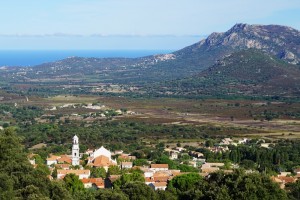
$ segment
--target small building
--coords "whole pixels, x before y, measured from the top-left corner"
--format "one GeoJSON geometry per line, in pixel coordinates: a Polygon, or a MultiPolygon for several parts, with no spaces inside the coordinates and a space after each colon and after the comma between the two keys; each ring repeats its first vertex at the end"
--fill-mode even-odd
{"type": "Polygon", "coordinates": [[[154,178],[152,177],[145,177],[145,183],[146,185],[150,185],[151,183],[155,183],[154,178]]]}
{"type": "Polygon", "coordinates": [[[57,172],[57,179],[62,179],[68,174],[74,174],[78,176],[80,180],[81,179],[85,179],[83,178],[88,179],[90,176],[90,170],[70,170],[58,169],[57,172]]]}
{"type": "Polygon", "coordinates": [[[72,164],[72,161],[71,156],[65,155],[61,155],[60,158],[57,159],[57,163],[66,164],[72,164]]]}
{"type": "Polygon", "coordinates": [[[136,156],[133,156],[129,154],[126,154],[122,153],[122,154],[118,156],[118,160],[119,159],[130,161],[136,160],[136,156]]]}
{"type": "Polygon", "coordinates": [[[276,177],[274,176],[271,177],[272,181],[273,181],[277,183],[279,183],[281,189],[284,189],[286,184],[289,183],[294,183],[296,180],[297,179],[293,177],[279,176],[276,177]]]}
{"type": "Polygon", "coordinates": [[[179,159],[178,158],[178,153],[176,152],[171,152],[170,155],[170,159],[173,160],[179,159]]]}
{"type": "Polygon", "coordinates": [[[105,184],[103,179],[101,178],[87,178],[89,179],[83,178],[85,179],[81,179],[82,183],[83,183],[85,188],[92,188],[99,189],[103,189],[105,188],[105,184]]]}
{"type": "Polygon", "coordinates": [[[50,154],[50,157],[47,158],[46,161],[47,166],[49,166],[57,164],[59,162],[57,160],[62,157],[50,154]]]}
{"type": "Polygon", "coordinates": [[[150,169],[151,170],[155,172],[160,171],[165,171],[169,169],[168,166],[168,164],[151,164],[150,169]]]}
{"type": "Polygon", "coordinates": [[[153,188],[155,190],[166,190],[167,186],[167,182],[157,182],[153,183],[150,183],[149,186],[153,188]]]}
{"type": "Polygon", "coordinates": [[[133,163],[131,162],[122,162],[121,165],[121,169],[131,169],[133,167],[133,163]]]}
{"type": "Polygon", "coordinates": [[[148,169],[149,170],[144,170],[142,168],[142,171],[144,171],[144,177],[148,178],[149,177],[153,177],[154,172],[148,169]]]}
{"type": "Polygon", "coordinates": [[[220,170],[220,168],[218,168],[224,166],[224,163],[206,163],[202,165],[201,168],[202,173],[212,173],[216,171],[220,170]]]}

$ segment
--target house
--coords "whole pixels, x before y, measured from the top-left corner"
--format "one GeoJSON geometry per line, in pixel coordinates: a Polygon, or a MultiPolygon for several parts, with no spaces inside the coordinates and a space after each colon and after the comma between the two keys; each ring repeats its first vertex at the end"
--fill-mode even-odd
{"type": "Polygon", "coordinates": [[[202,173],[212,173],[216,171],[220,170],[220,168],[218,168],[224,166],[224,163],[206,163],[202,165],[201,168],[202,173]]]}
{"type": "Polygon", "coordinates": [[[166,190],[167,186],[167,182],[159,182],[155,183],[152,183],[148,185],[153,188],[155,190],[166,190]]]}
{"type": "Polygon", "coordinates": [[[149,177],[153,177],[154,172],[148,169],[146,170],[147,169],[143,169],[141,168],[142,171],[144,171],[144,177],[147,177],[145,178],[149,177]]]}
{"type": "Polygon", "coordinates": [[[178,153],[176,152],[172,152],[171,151],[170,156],[169,158],[172,160],[174,160],[178,159],[178,153]]]}
{"type": "Polygon", "coordinates": [[[70,156],[66,155],[61,155],[60,158],[57,159],[57,163],[58,163],[65,164],[63,163],[68,164],[72,164],[72,160],[70,156]]]}
{"type": "Polygon", "coordinates": [[[122,154],[118,156],[118,159],[126,160],[131,161],[132,160],[136,160],[136,156],[133,156],[129,154],[126,154],[122,153],[122,154]]]}
{"type": "Polygon", "coordinates": [[[155,183],[154,178],[152,177],[145,177],[145,183],[146,185],[150,185],[151,183],[155,183]]]}
{"type": "Polygon", "coordinates": [[[203,173],[212,173],[217,171],[220,169],[217,167],[201,167],[202,174],[203,173]]]}
{"type": "Polygon", "coordinates": [[[272,181],[273,181],[280,184],[280,188],[283,189],[284,189],[286,184],[289,183],[294,183],[296,180],[296,178],[292,177],[280,176],[280,175],[276,177],[274,176],[271,177],[272,181]]]}
{"type": "Polygon", "coordinates": [[[81,179],[85,179],[84,178],[88,179],[90,176],[90,170],[70,170],[58,169],[57,172],[57,179],[62,179],[68,174],[74,174],[78,176],[80,180],[81,179]]]}
{"type": "Polygon", "coordinates": [[[47,166],[49,166],[57,164],[59,162],[57,160],[62,157],[50,154],[50,157],[47,158],[46,161],[47,166]]]}
{"type": "Polygon", "coordinates": [[[121,164],[121,168],[124,169],[131,169],[133,167],[133,163],[131,162],[122,162],[121,164]]]}
{"type": "Polygon", "coordinates": [[[168,170],[168,164],[151,164],[150,166],[150,170],[154,171],[155,172],[160,171],[164,171],[168,170]]]}
{"type": "Polygon", "coordinates": [[[101,178],[87,178],[89,179],[83,178],[85,179],[81,179],[82,183],[83,183],[85,188],[92,188],[99,189],[103,189],[105,188],[105,184],[103,179],[101,178]]]}

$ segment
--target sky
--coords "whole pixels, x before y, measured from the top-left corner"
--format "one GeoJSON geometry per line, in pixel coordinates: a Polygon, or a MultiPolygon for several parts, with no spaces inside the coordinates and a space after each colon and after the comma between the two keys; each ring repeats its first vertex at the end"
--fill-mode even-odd
{"type": "Polygon", "coordinates": [[[25,0],[0,1],[0,50],[25,49],[31,50],[36,49],[115,49],[169,49],[176,50],[199,41],[213,32],[224,32],[237,23],[262,24],[277,24],[289,26],[300,30],[300,0],[294,0],[180,0],[25,0]]]}

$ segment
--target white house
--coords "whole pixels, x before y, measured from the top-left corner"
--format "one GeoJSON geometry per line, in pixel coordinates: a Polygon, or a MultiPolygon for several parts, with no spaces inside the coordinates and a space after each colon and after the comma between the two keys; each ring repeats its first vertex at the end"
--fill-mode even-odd
{"type": "Polygon", "coordinates": [[[167,171],[168,169],[168,164],[151,164],[150,169],[150,170],[154,172],[161,171],[167,171]]]}
{"type": "Polygon", "coordinates": [[[90,176],[90,170],[70,170],[58,169],[57,172],[57,179],[62,179],[68,174],[74,174],[78,176],[80,180],[81,179],[88,179],[90,176]]]}
{"type": "Polygon", "coordinates": [[[46,161],[47,166],[55,165],[59,162],[57,160],[62,157],[59,156],[51,155],[49,155],[51,156],[47,158],[46,161]]]}
{"type": "Polygon", "coordinates": [[[157,182],[153,183],[150,183],[149,186],[153,188],[155,190],[166,190],[167,186],[167,182],[157,182]]]}
{"type": "Polygon", "coordinates": [[[171,152],[170,157],[171,160],[175,160],[178,159],[178,153],[174,152],[171,152]]]}
{"type": "Polygon", "coordinates": [[[133,163],[131,162],[122,162],[121,164],[121,168],[124,169],[131,169],[133,167],[133,163]]]}

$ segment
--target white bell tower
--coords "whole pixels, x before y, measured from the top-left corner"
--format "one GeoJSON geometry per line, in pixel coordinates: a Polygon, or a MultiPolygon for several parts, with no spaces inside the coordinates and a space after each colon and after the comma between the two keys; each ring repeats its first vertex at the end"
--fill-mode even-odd
{"type": "Polygon", "coordinates": [[[72,165],[75,166],[80,164],[79,151],[79,146],[78,137],[75,135],[73,138],[72,154],[72,165]]]}

